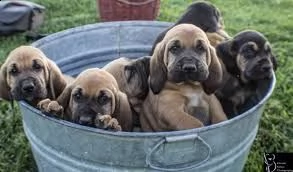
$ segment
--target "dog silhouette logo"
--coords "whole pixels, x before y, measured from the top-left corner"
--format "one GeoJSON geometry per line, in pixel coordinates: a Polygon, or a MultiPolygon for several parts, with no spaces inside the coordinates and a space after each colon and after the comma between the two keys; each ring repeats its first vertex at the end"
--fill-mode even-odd
{"type": "Polygon", "coordinates": [[[276,164],[274,160],[275,160],[275,156],[276,155],[272,154],[265,153],[264,156],[264,161],[266,168],[265,166],[265,171],[268,172],[274,172],[276,169],[276,164]]]}

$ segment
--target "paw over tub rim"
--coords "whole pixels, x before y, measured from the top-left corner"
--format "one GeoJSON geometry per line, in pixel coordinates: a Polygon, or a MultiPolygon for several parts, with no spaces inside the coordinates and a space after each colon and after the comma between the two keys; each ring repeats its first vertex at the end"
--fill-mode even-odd
{"type": "MultiPolygon", "coordinates": [[[[259,108],[264,105],[272,94],[276,83],[275,73],[273,73],[273,77],[271,78],[269,87],[267,89],[266,93],[261,100],[257,104],[241,114],[231,119],[215,124],[199,128],[190,129],[186,130],[175,131],[155,132],[113,132],[95,128],[84,126],[67,121],[60,119],[54,118],[46,115],[39,110],[29,105],[23,101],[18,102],[31,111],[45,119],[64,125],[68,127],[87,131],[102,134],[106,134],[121,137],[148,137],[152,136],[156,137],[169,136],[176,136],[184,134],[191,134],[198,133],[209,130],[215,129],[225,125],[229,125],[237,121],[247,117],[250,115],[254,115],[252,112],[256,111],[259,108]]],[[[115,22],[107,22],[101,23],[89,24],[68,29],[55,33],[37,41],[30,45],[40,47],[45,44],[52,41],[72,35],[73,33],[77,33],[86,32],[91,30],[95,30],[97,27],[102,28],[112,27],[129,26],[159,27],[167,27],[173,24],[169,22],[153,21],[119,21],[115,22]]],[[[56,63],[58,64],[58,60],[56,63]]]]}

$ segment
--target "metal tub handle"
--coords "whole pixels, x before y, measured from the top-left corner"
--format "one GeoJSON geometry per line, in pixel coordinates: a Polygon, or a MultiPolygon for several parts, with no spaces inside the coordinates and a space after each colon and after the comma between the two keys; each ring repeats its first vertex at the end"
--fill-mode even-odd
{"type": "Polygon", "coordinates": [[[201,165],[209,159],[212,152],[212,150],[211,148],[206,141],[205,141],[197,134],[191,134],[193,135],[177,136],[166,137],[159,141],[149,152],[146,157],[146,164],[151,168],[156,170],[169,171],[178,171],[191,169],[193,168],[201,165]],[[153,164],[152,159],[151,159],[153,154],[159,147],[169,143],[177,142],[189,140],[195,140],[195,139],[199,141],[205,146],[207,147],[208,151],[207,156],[201,161],[195,164],[191,163],[183,163],[180,165],[178,165],[178,168],[175,168],[161,167],[153,164]]]}

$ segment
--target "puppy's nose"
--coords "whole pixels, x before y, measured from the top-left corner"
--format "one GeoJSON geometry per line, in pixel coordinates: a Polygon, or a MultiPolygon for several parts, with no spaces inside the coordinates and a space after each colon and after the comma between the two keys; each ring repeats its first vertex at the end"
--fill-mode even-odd
{"type": "Polygon", "coordinates": [[[262,72],[267,72],[271,70],[271,66],[262,66],[261,69],[262,72]]]}
{"type": "Polygon", "coordinates": [[[196,65],[194,64],[183,64],[182,69],[184,70],[182,71],[189,72],[196,72],[197,70],[196,65]]]}
{"type": "Polygon", "coordinates": [[[27,93],[29,93],[33,92],[33,91],[35,87],[35,86],[33,82],[25,82],[24,84],[23,82],[22,90],[27,93]]]}
{"type": "Polygon", "coordinates": [[[88,116],[81,116],[79,119],[79,124],[84,125],[90,125],[92,120],[92,118],[88,116]]]}

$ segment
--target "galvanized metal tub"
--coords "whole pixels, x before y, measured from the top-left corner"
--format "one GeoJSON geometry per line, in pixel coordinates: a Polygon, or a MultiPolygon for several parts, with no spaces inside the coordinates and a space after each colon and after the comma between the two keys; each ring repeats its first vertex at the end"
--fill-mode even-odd
{"type": "MultiPolygon", "coordinates": [[[[103,171],[178,171],[226,171],[235,172],[242,171],[251,146],[258,130],[258,124],[266,102],[272,93],[275,83],[275,76],[263,92],[263,98],[258,104],[239,116],[224,122],[206,127],[182,131],[154,133],[122,132],[110,132],[78,125],[65,121],[46,116],[36,109],[23,102],[20,102],[21,111],[23,116],[23,124],[26,135],[30,143],[40,172],[80,171],[80,172],[103,171]]],[[[86,68],[95,67],[101,67],[110,61],[120,56],[135,58],[147,55],[157,34],[171,23],[136,21],[129,22],[111,22],[82,26],[57,33],[35,42],[33,45],[43,50],[47,56],[54,59],[65,74],[76,75],[86,68]]]]}

